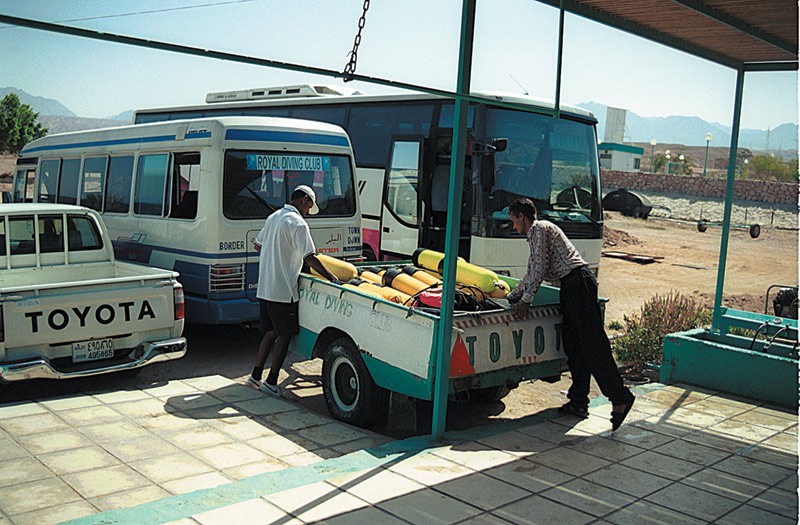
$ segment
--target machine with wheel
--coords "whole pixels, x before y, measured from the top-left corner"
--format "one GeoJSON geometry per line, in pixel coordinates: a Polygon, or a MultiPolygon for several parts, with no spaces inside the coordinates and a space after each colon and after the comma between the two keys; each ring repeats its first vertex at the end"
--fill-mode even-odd
{"type": "MultiPolygon", "coordinates": [[[[322,379],[324,395],[329,411],[335,419],[359,426],[368,426],[381,420],[387,415],[390,394],[400,394],[422,400],[433,400],[436,357],[434,353],[438,312],[430,309],[411,307],[393,302],[358,288],[335,284],[303,273],[300,278],[300,334],[292,340],[291,350],[308,359],[320,357],[323,361],[322,379]]],[[[496,308],[482,311],[456,311],[453,318],[449,394],[454,397],[476,401],[499,400],[522,381],[534,379],[557,380],[566,366],[560,335],[560,316],[557,290],[543,285],[527,318],[517,320],[507,302],[499,300],[496,308]]]]}

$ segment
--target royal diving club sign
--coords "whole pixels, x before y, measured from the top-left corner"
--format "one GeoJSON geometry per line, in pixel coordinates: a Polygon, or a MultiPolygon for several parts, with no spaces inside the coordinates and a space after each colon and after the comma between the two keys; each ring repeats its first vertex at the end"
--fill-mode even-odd
{"type": "Polygon", "coordinates": [[[247,169],[251,171],[277,170],[292,171],[330,171],[330,158],[321,156],[291,155],[247,154],[246,159],[247,165],[247,169]]]}

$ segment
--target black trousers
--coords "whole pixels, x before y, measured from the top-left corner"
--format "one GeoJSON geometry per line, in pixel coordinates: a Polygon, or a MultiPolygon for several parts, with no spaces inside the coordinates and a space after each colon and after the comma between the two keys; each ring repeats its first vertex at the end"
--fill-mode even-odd
{"type": "Polygon", "coordinates": [[[561,280],[560,299],[561,311],[563,319],[562,330],[562,338],[573,382],[566,397],[578,404],[587,404],[591,377],[593,375],[602,392],[614,405],[625,404],[631,393],[624,385],[613,357],[610,344],[603,325],[601,313],[598,303],[598,282],[588,267],[584,266],[573,270],[561,280]]]}

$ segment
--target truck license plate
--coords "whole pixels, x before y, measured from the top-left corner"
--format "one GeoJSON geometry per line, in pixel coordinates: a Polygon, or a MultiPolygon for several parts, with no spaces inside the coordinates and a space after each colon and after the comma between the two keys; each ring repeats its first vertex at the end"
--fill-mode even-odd
{"type": "Polygon", "coordinates": [[[73,362],[80,362],[98,360],[114,357],[114,346],[113,339],[107,337],[107,339],[78,342],[72,343],[72,348],[73,362]]]}

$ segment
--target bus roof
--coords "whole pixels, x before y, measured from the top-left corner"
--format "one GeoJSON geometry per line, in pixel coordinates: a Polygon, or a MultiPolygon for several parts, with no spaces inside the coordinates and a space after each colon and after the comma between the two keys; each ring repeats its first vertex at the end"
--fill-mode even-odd
{"type": "Polygon", "coordinates": [[[237,140],[246,140],[253,135],[232,132],[236,130],[256,130],[276,133],[270,138],[262,137],[255,140],[278,142],[282,142],[281,138],[290,140],[294,134],[305,136],[302,142],[311,143],[319,142],[334,146],[349,147],[349,139],[346,133],[341,127],[331,124],[309,120],[275,117],[245,116],[222,116],[168,121],[134,125],[130,124],[121,126],[48,135],[27,144],[19,155],[64,149],[77,149],[101,146],[105,147],[140,144],[144,142],[177,141],[188,139],[210,139],[214,128],[225,130],[226,138],[237,140]]]}
{"type": "MultiPolygon", "coordinates": [[[[319,92],[319,86],[307,86],[308,90],[299,90],[299,96],[287,96],[284,88],[281,94],[272,97],[261,94],[277,88],[265,88],[208,94],[207,101],[212,98],[213,102],[197,105],[140,109],[135,112],[134,120],[139,115],[168,112],[189,111],[201,111],[209,109],[244,108],[264,105],[267,101],[271,107],[294,106],[299,104],[318,105],[346,103],[395,102],[437,100],[449,100],[444,96],[411,92],[407,93],[363,94],[357,92],[352,94],[338,94],[333,87],[322,93],[312,94],[311,91],[319,92]]],[[[473,91],[472,96],[487,99],[487,103],[492,101],[505,102],[551,111],[555,108],[555,103],[523,94],[486,91],[473,91]]],[[[592,112],[581,108],[561,104],[560,112],[591,121],[598,122],[592,112]]],[[[292,86],[296,88],[303,86],[292,86]]]]}

